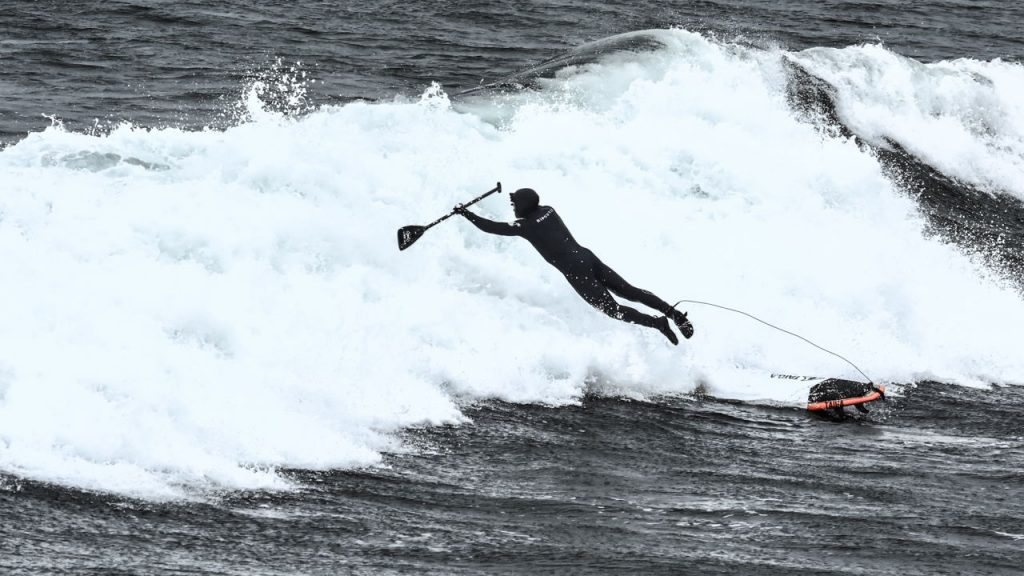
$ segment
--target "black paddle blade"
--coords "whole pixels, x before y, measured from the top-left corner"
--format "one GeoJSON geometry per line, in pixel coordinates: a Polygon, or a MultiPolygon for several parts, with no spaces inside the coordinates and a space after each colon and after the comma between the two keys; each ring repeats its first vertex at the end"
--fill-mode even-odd
{"type": "Polygon", "coordinates": [[[410,246],[423,235],[426,229],[425,227],[416,225],[409,225],[398,230],[398,245],[400,250],[404,250],[410,246]]]}

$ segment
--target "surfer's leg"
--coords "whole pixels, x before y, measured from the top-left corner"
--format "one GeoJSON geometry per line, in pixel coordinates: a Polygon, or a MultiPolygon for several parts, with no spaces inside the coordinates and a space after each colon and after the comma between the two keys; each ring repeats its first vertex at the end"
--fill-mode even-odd
{"type": "Polygon", "coordinates": [[[649,291],[638,288],[628,283],[617,273],[594,256],[593,263],[593,271],[598,280],[608,289],[615,294],[625,299],[641,303],[664,314],[675,322],[681,333],[687,338],[692,337],[694,330],[692,324],[688,319],[686,313],[675,309],[666,302],[649,291]]]}
{"type": "Polygon", "coordinates": [[[671,330],[666,318],[650,316],[630,307],[622,305],[615,300],[601,282],[591,274],[587,274],[585,269],[566,273],[566,278],[577,293],[589,304],[613,318],[627,322],[656,329],[668,338],[674,344],[678,344],[678,339],[671,330]]]}
{"type": "Polygon", "coordinates": [[[612,269],[595,257],[593,267],[595,277],[611,292],[625,299],[643,304],[666,315],[670,314],[672,307],[666,302],[651,292],[631,285],[612,269]]]}

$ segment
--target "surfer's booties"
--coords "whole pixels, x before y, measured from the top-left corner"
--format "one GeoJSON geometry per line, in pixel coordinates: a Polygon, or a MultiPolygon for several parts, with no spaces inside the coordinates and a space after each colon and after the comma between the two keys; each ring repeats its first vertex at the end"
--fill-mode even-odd
{"type": "Polygon", "coordinates": [[[686,339],[690,339],[694,333],[694,329],[692,323],[687,318],[687,313],[674,309],[669,314],[681,333],[686,339]]]}
{"type": "Polygon", "coordinates": [[[654,327],[662,333],[673,345],[677,345],[679,341],[678,338],[671,329],[667,317],[662,316],[655,319],[654,327]]]}

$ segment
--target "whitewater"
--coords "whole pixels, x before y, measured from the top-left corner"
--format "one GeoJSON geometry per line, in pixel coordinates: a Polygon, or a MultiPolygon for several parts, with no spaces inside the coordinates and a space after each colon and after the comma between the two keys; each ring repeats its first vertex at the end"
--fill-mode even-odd
{"type": "MultiPolygon", "coordinates": [[[[821,131],[795,114],[786,101],[784,59],[790,58],[839,87],[840,113],[867,138],[894,138],[944,172],[996,194],[1024,195],[1024,104],[1018,99],[1024,75],[1020,64],[962,60],[923,65],[874,45],[795,52],[739,46],[682,30],[661,30],[661,51],[612,53],[595,63],[568,67],[533,90],[452,98],[438,85],[425,87],[421,97],[323,107],[297,116],[275,112],[251,86],[244,101],[245,121],[225,130],[189,131],[121,126],[105,134],[75,133],[54,125],[0,151],[0,286],[0,470],[20,477],[158,500],[195,497],[224,490],[289,489],[280,469],[351,468],[378,464],[383,453],[410,450],[395,434],[410,427],[468,423],[464,407],[490,400],[559,406],[578,403],[587,394],[652,400],[700,391],[717,397],[798,407],[806,400],[806,385],[760,376],[779,373],[856,378],[850,367],[797,340],[725,311],[690,306],[697,336],[673,348],[656,332],[612,320],[589,307],[523,240],[484,235],[459,218],[432,229],[407,251],[398,252],[394,231],[407,224],[425,224],[501,181],[505,190],[531,186],[559,212],[577,239],[631,282],[668,300],[698,299],[743,309],[841,352],[877,381],[907,386],[924,379],[965,386],[1024,383],[1018,328],[1024,321],[1024,299],[998,272],[930,233],[916,203],[888,179],[868,148],[821,131]]],[[[512,220],[504,193],[476,206],[489,219],[512,220]]]]}

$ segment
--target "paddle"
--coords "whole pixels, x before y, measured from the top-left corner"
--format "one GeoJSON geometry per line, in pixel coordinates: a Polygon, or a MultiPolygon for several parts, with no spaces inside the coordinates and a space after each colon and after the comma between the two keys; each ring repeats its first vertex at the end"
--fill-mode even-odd
{"type": "MultiPolygon", "coordinates": [[[[398,244],[400,250],[404,250],[410,246],[424,234],[426,230],[436,225],[457,213],[454,208],[451,212],[429,224],[425,226],[413,225],[406,226],[398,230],[398,244]]],[[[501,193],[501,184],[499,181],[495,188],[462,205],[462,207],[468,207],[482,200],[495,192],[501,193]]]]}

